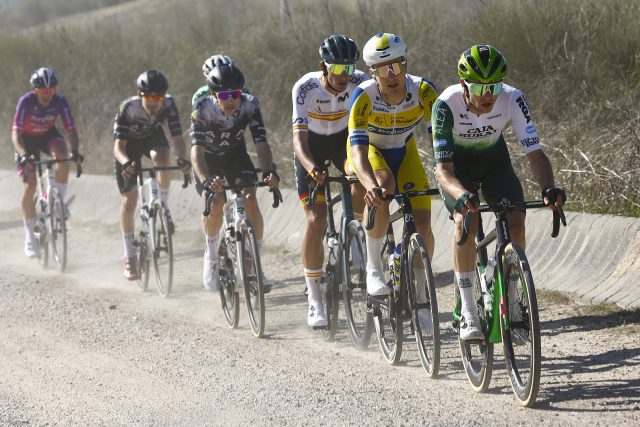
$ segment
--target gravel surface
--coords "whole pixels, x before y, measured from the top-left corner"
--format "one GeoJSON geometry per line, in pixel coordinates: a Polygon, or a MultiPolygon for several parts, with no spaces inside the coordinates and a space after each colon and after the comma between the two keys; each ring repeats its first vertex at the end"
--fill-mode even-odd
{"type": "Polygon", "coordinates": [[[353,348],[343,323],[335,342],[328,343],[306,327],[306,300],[299,254],[279,248],[266,248],[262,261],[268,276],[277,283],[267,298],[266,336],[262,339],[253,338],[243,310],[238,330],[227,329],[217,296],[203,290],[201,280],[203,239],[199,233],[178,231],[174,239],[176,261],[174,293],[165,300],[151,289],[145,294],[121,277],[121,241],[117,226],[70,222],[68,271],[63,274],[42,270],[38,264],[22,255],[23,231],[18,212],[0,213],[0,291],[0,425],[216,425],[220,424],[317,425],[487,425],[640,425],[640,314],[594,311],[541,298],[543,372],[537,408],[525,410],[516,403],[505,373],[501,348],[496,345],[496,363],[489,392],[481,395],[472,392],[462,369],[456,339],[450,327],[451,271],[438,274],[443,353],[439,379],[426,378],[413,342],[408,342],[399,367],[388,366],[382,359],[374,336],[368,352],[353,348]]]}

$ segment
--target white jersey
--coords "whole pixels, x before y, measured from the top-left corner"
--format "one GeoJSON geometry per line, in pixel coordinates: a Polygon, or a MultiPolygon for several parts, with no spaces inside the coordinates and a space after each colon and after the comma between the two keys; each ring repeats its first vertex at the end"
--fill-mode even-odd
{"type": "Polygon", "coordinates": [[[324,90],[321,80],[322,71],[310,72],[297,81],[292,90],[292,98],[293,108],[292,125],[294,130],[310,131],[321,135],[333,135],[347,128],[349,116],[351,98],[356,87],[362,82],[371,78],[366,73],[356,70],[350,79],[344,92],[334,95],[324,90]]]}

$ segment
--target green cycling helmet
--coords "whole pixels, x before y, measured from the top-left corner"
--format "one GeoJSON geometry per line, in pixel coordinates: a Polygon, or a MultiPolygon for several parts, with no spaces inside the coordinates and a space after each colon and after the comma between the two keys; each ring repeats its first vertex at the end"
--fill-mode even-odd
{"type": "Polygon", "coordinates": [[[463,53],[458,62],[458,74],[460,78],[471,82],[488,84],[498,82],[502,80],[506,77],[508,67],[506,59],[501,52],[491,45],[474,45],[463,53]]]}

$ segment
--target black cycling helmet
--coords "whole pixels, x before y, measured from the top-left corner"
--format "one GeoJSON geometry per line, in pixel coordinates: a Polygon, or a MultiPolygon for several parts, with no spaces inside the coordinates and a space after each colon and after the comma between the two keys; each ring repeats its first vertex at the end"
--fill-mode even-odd
{"type": "Polygon", "coordinates": [[[211,63],[212,68],[207,77],[207,84],[212,91],[217,92],[231,90],[239,90],[244,87],[245,79],[242,72],[229,57],[222,55],[217,55],[211,63]]]}
{"type": "Polygon", "coordinates": [[[352,39],[345,35],[338,35],[334,34],[326,38],[321,45],[319,49],[319,54],[324,62],[330,64],[355,64],[360,57],[360,53],[356,44],[352,39]]]}
{"type": "Polygon", "coordinates": [[[213,55],[204,61],[202,68],[203,74],[206,79],[210,72],[215,68],[217,63],[230,63],[234,61],[231,58],[225,55],[213,55]]]}
{"type": "Polygon", "coordinates": [[[142,73],[137,79],[137,88],[141,94],[150,94],[164,95],[168,89],[168,82],[165,76],[161,72],[154,70],[149,70],[142,73]]]}
{"type": "Polygon", "coordinates": [[[32,75],[30,79],[30,83],[33,88],[55,88],[58,83],[57,77],[52,69],[43,67],[36,70],[32,75]]]}

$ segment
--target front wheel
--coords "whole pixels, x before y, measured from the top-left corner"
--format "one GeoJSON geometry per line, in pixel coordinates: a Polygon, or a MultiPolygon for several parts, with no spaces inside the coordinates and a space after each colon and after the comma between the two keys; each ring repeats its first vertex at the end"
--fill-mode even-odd
{"type": "Polygon", "coordinates": [[[47,205],[45,200],[39,199],[40,211],[37,216],[34,228],[34,232],[37,246],[37,254],[38,260],[42,267],[46,269],[49,263],[49,251],[48,236],[50,227],[47,215],[47,205]]]}
{"type": "Polygon", "coordinates": [[[517,243],[511,243],[506,246],[503,256],[502,275],[507,295],[504,295],[506,312],[501,312],[500,324],[504,349],[506,365],[513,390],[520,403],[527,408],[535,404],[538,392],[541,372],[541,359],[539,319],[536,294],[532,275],[523,249],[517,243]]]}
{"type": "Polygon", "coordinates": [[[57,266],[57,268],[61,273],[65,270],[67,262],[67,241],[66,222],[64,212],[63,202],[56,189],[52,189],[49,195],[49,212],[50,212],[48,229],[49,233],[49,238],[53,260],[57,266]]]}
{"type": "MultiPolygon", "coordinates": [[[[380,347],[383,357],[389,364],[396,365],[399,361],[402,353],[403,331],[402,317],[400,316],[402,308],[399,298],[399,293],[394,290],[387,297],[368,297],[373,308],[373,319],[380,347]]],[[[392,255],[395,247],[388,235],[381,256],[384,262],[382,266],[386,266],[390,255],[392,255]]],[[[392,269],[385,268],[383,269],[387,282],[391,283],[394,272],[392,269]]]]}
{"type": "Polygon", "coordinates": [[[150,265],[150,244],[147,230],[141,230],[135,243],[137,249],[136,253],[137,263],[137,285],[143,292],[147,290],[149,281],[150,265]]]}
{"type": "Polygon", "coordinates": [[[153,243],[153,260],[156,277],[157,288],[159,293],[162,297],[167,297],[170,293],[172,288],[173,274],[173,254],[172,237],[169,231],[169,211],[161,202],[154,205],[153,214],[153,219],[151,232],[154,233],[153,243]]]}
{"type": "Polygon", "coordinates": [[[263,279],[260,257],[254,231],[249,221],[245,219],[241,224],[241,232],[240,251],[242,255],[242,268],[241,272],[244,289],[245,300],[247,307],[249,320],[253,334],[259,338],[263,336],[265,325],[265,311],[263,279]]]}
{"type": "Polygon", "coordinates": [[[218,245],[218,253],[219,255],[217,268],[218,278],[220,285],[219,293],[222,307],[226,322],[229,328],[237,328],[239,321],[239,293],[236,286],[236,279],[238,275],[237,269],[234,261],[236,251],[235,242],[229,241],[222,233],[218,245]]]}
{"type": "MultiPolygon", "coordinates": [[[[327,341],[331,341],[334,339],[337,332],[338,319],[339,301],[339,279],[336,270],[337,265],[327,265],[325,271],[325,275],[320,285],[322,300],[323,305],[325,309],[327,324],[326,328],[321,328],[320,331],[321,336],[327,341]]],[[[337,252],[338,248],[335,248],[330,250],[337,252]]],[[[329,257],[334,256],[330,254],[329,257]]]]}
{"type": "Polygon", "coordinates": [[[348,225],[344,235],[343,260],[343,277],[346,278],[343,288],[343,297],[346,319],[352,342],[358,349],[366,349],[369,345],[373,329],[373,320],[368,311],[367,302],[366,273],[366,252],[364,232],[358,221],[351,221],[348,225]]]}
{"type": "Polygon", "coordinates": [[[440,342],[439,317],[435,285],[428,253],[422,237],[416,233],[411,236],[408,249],[408,293],[412,314],[412,324],[422,364],[428,376],[432,378],[438,375],[440,360],[440,342]]]}

